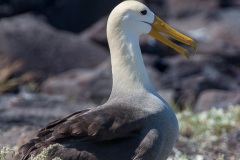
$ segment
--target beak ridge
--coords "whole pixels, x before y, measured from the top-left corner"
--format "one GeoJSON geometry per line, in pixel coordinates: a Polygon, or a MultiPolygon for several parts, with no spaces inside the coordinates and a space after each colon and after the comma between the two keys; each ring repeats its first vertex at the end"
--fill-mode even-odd
{"type": "Polygon", "coordinates": [[[193,47],[195,53],[197,52],[198,48],[196,42],[191,38],[177,31],[168,25],[166,23],[156,16],[155,15],[155,19],[151,26],[152,26],[152,28],[148,35],[150,35],[158,40],[172,48],[178,52],[182,54],[188,58],[190,57],[190,52],[185,49],[174,43],[169,40],[159,33],[163,33],[172,38],[180,42],[193,47]]]}

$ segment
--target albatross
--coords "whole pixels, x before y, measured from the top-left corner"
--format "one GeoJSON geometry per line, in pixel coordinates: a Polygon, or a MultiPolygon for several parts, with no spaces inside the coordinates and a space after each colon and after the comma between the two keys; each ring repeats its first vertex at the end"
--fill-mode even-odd
{"type": "Polygon", "coordinates": [[[53,148],[48,154],[46,159],[49,160],[59,156],[62,160],[165,160],[169,155],[175,143],[178,136],[178,122],[174,112],[164,99],[155,91],[150,81],[144,65],[139,44],[139,37],[143,34],[148,34],[182,54],[188,58],[191,54],[187,50],[179,46],[163,36],[162,33],[176,40],[193,47],[196,53],[197,46],[194,40],[180,33],[172,28],[159,18],[147,7],[143,4],[137,1],[124,1],[115,7],[108,18],[107,27],[107,35],[111,56],[112,73],[113,83],[111,95],[106,103],[95,108],[78,111],[62,119],[52,122],[38,132],[36,138],[21,146],[18,152],[13,159],[16,160],[26,160],[42,151],[42,149],[52,144],[60,144],[53,148]]]}

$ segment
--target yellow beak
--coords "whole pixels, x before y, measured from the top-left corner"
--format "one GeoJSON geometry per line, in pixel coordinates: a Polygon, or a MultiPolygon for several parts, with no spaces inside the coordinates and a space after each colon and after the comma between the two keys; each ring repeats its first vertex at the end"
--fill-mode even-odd
{"type": "Polygon", "coordinates": [[[194,52],[196,53],[198,48],[196,42],[192,39],[190,37],[186,36],[181,33],[180,33],[172,28],[159,18],[156,15],[154,22],[150,25],[152,25],[152,28],[148,35],[150,35],[158,40],[172,48],[178,52],[182,54],[188,58],[190,57],[190,52],[185,49],[172,42],[160,34],[161,33],[163,33],[171,37],[176,40],[181,42],[187,45],[189,45],[193,47],[194,48],[194,52]]]}

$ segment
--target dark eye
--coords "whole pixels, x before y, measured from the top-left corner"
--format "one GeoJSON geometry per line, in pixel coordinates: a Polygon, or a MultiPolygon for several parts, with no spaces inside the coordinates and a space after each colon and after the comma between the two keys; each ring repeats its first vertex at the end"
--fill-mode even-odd
{"type": "Polygon", "coordinates": [[[143,10],[140,12],[142,15],[146,15],[147,14],[147,10],[143,10]]]}

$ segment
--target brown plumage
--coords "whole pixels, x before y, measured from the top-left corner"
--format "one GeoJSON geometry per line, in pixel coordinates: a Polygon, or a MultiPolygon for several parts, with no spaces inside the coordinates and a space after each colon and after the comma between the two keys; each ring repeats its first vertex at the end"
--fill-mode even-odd
{"type": "MultiPolygon", "coordinates": [[[[98,143],[99,146],[104,146],[104,143],[108,143],[112,140],[121,141],[125,143],[124,141],[128,141],[128,138],[137,137],[138,137],[146,124],[146,118],[151,121],[151,118],[147,116],[148,112],[138,111],[133,109],[125,104],[121,104],[125,106],[117,105],[114,107],[111,105],[104,105],[94,109],[88,109],[77,112],[68,116],[64,118],[50,123],[44,128],[39,131],[37,135],[37,138],[30,141],[19,149],[19,153],[15,156],[13,160],[26,160],[30,157],[30,153],[35,155],[41,152],[41,150],[51,144],[58,143],[63,144],[63,147],[67,143],[71,143],[69,148],[57,147],[53,148],[54,155],[49,155],[49,158],[54,158],[55,156],[59,156],[65,160],[74,160],[74,158],[78,157],[81,159],[87,159],[83,157],[88,157],[88,159],[98,159],[94,154],[83,150],[79,152],[78,147],[81,149],[87,149],[86,145],[94,146],[93,143],[98,143]],[[71,155],[72,153],[72,157],[65,157],[66,152],[71,155]],[[134,114],[141,115],[138,119],[134,114]],[[80,145],[77,147],[72,147],[76,145],[80,145]],[[77,144],[81,141],[81,145],[77,144]],[[70,138],[71,140],[67,139],[70,138]]],[[[137,149],[132,151],[132,156],[136,159],[143,156],[152,146],[158,135],[156,130],[151,129],[143,139],[139,146],[135,145],[137,149]]],[[[105,152],[98,155],[101,159],[105,156],[105,152]]],[[[136,141],[140,141],[136,138],[135,142],[136,141]]],[[[121,157],[126,157],[124,156],[117,155],[121,157]]]]}

